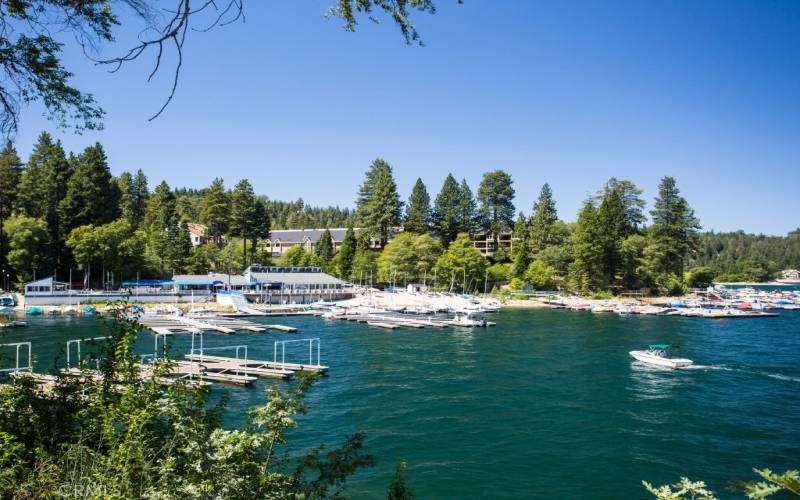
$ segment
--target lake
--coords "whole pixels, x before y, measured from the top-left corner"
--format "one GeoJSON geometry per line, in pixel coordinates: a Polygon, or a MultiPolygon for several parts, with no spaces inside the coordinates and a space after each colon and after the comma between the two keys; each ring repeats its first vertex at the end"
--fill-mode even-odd
{"type": "MultiPolygon", "coordinates": [[[[782,311],[779,318],[728,320],[674,317],[625,317],[559,310],[506,310],[491,317],[499,326],[487,329],[405,330],[386,331],[359,324],[308,317],[272,318],[262,321],[299,327],[299,334],[268,333],[206,334],[206,346],[248,344],[250,358],[272,359],[274,340],[321,337],[322,363],[331,366],[330,373],[313,388],[308,399],[312,411],[292,435],[292,446],[303,450],[321,443],[335,445],[353,431],[366,432],[366,451],[375,455],[378,466],[361,472],[349,481],[348,493],[355,498],[383,498],[399,459],[408,460],[408,481],[420,498],[512,498],[535,497],[648,498],[639,481],[661,484],[675,481],[682,475],[707,481],[720,497],[730,497],[724,488],[731,480],[755,478],[751,467],[768,467],[779,471],[800,466],[800,311],[782,311]],[[628,351],[659,342],[679,345],[678,355],[695,360],[693,369],[671,371],[648,368],[630,359],[628,351]]],[[[6,329],[1,341],[32,340],[39,371],[48,371],[67,339],[102,335],[103,319],[34,317],[25,329],[6,329]]],[[[230,390],[231,402],[227,425],[240,425],[244,408],[264,401],[264,386],[280,382],[260,381],[252,388],[233,388],[216,385],[214,391],[230,390]]],[[[308,346],[297,345],[287,349],[287,362],[308,359],[308,346]]],[[[176,352],[185,353],[190,342],[185,335],[171,341],[176,352]]],[[[141,335],[140,352],[152,352],[152,335],[141,335]]]]}

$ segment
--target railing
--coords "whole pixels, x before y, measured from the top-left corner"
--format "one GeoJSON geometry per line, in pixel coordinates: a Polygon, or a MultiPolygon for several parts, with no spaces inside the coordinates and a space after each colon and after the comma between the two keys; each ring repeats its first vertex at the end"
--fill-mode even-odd
{"type": "Polygon", "coordinates": [[[285,340],[274,342],[274,350],[273,363],[277,365],[277,359],[278,345],[281,345],[282,360],[281,361],[281,368],[285,370],[285,358],[286,344],[309,342],[309,366],[313,366],[320,367],[320,355],[321,345],[320,338],[311,338],[307,339],[285,340]],[[315,366],[313,363],[313,346],[315,342],[317,346],[317,361],[315,366]]]}
{"type": "MultiPolygon", "coordinates": [[[[243,358],[244,364],[242,365],[237,363],[237,369],[232,372],[239,376],[242,372],[246,377],[248,374],[247,368],[248,360],[248,345],[235,345],[233,346],[212,347],[206,348],[200,348],[199,353],[199,362],[202,366],[204,353],[208,351],[218,351],[234,349],[235,351],[235,359],[238,361],[243,358]],[[242,350],[244,354],[244,357],[240,359],[240,353],[242,350]],[[238,368],[243,367],[242,370],[238,368]]],[[[192,351],[190,355],[194,356],[194,351],[192,351]]],[[[222,371],[229,371],[227,368],[222,371]]]]}
{"type": "Polygon", "coordinates": [[[0,344],[0,347],[11,347],[15,348],[15,358],[16,360],[14,368],[10,368],[0,369],[0,373],[9,373],[16,374],[25,371],[32,372],[31,347],[31,342],[20,342],[16,343],[0,344]],[[20,366],[20,351],[22,347],[27,347],[27,361],[26,366],[20,366]]]}
{"type": "MultiPolygon", "coordinates": [[[[71,368],[71,345],[76,345],[77,359],[76,367],[80,368],[82,363],[81,358],[81,345],[84,340],[94,341],[99,340],[106,340],[111,337],[105,336],[101,337],[95,337],[87,339],[77,339],[71,340],[66,342],[67,369],[71,368]]],[[[99,359],[96,360],[99,367],[99,359]]]]}

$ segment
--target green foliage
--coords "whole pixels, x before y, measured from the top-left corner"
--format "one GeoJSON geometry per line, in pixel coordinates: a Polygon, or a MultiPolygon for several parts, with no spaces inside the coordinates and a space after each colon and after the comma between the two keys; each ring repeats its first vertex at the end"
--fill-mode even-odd
{"type": "Polygon", "coordinates": [[[515,209],[513,203],[515,192],[512,186],[513,182],[509,174],[501,170],[496,170],[485,173],[478,190],[478,195],[480,228],[487,234],[492,234],[494,238],[494,247],[496,248],[499,233],[512,227],[514,223],[515,209]]]}
{"type": "Polygon", "coordinates": [[[32,278],[36,270],[48,269],[51,263],[48,259],[51,240],[44,221],[23,215],[16,215],[8,219],[4,225],[4,237],[8,244],[7,262],[14,268],[18,277],[21,282],[28,281],[32,278]]]}
{"type": "Polygon", "coordinates": [[[694,267],[685,273],[684,278],[686,285],[691,288],[705,288],[711,285],[713,282],[715,275],[714,271],[708,267],[694,267]]]}
{"type": "Polygon", "coordinates": [[[346,280],[352,279],[353,274],[352,274],[354,262],[356,254],[356,248],[357,244],[354,230],[352,227],[348,227],[339,250],[336,257],[336,264],[339,277],[346,280]]]}
{"type": "Polygon", "coordinates": [[[643,484],[646,490],[655,496],[658,500],[682,500],[686,499],[697,500],[715,500],[714,494],[706,486],[703,481],[691,482],[688,478],[682,477],[679,482],[672,485],[665,485],[657,488],[644,481],[643,484]]]}
{"type": "Polygon", "coordinates": [[[287,202],[263,198],[260,199],[265,205],[268,216],[274,229],[312,228],[321,228],[325,227],[336,228],[354,226],[356,222],[355,213],[348,208],[332,207],[314,207],[306,205],[302,199],[291,202],[287,202]]]}
{"type": "Polygon", "coordinates": [[[313,254],[306,252],[302,245],[296,245],[283,252],[278,262],[279,265],[284,266],[295,266],[304,267],[316,265],[316,261],[313,254]]]}
{"type": "Polygon", "coordinates": [[[402,460],[398,465],[395,475],[389,487],[387,498],[389,500],[413,500],[416,496],[414,490],[407,485],[406,482],[405,474],[407,467],[406,461],[402,460]]]}
{"type": "Polygon", "coordinates": [[[418,178],[412,190],[406,209],[406,214],[404,224],[404,231],[408,232],[421,234],[425,233],[429,230],[431,218],[431,214],[430,197],[424,184],[420,178],[418,178]]]}
{"type": "Polygon", "coordinates": [[[21,176],[22,168],[22,164],[14,147],[8,142],[0,154],[0,268],[5,269],[6,259],[8,248],[3,228],[5,222],[11,215],[16,206],[17,196],[17,188],[21,176]]]}
{"type": "Polygon", "coordinates": [[[659,265],[660,271],[682,276],[685,264],[689,257],[697,250],[699,242],[698,235],[700,225],[692,210],[685,199],[681,197],[674,178],[670,177],[664,177],[659,186],[659,193],[656,198],[654,208],[651,212],[652,220],[651,234],[654,242],[659,248],[660,261],[659,265]]]}
{"type": "Polygon", "coordinates": [[[551,189],[549,184],[545,183],[541,189],[539,197],[537,201],[534,205],[532,214],[522,235],[527,250],[531,255],[536,256],[550,246],[561,242],[560,238],[561,234],[556,230],[556,225],[558,221],[558,217],[551,189]]]}
{"type": "Polygon", "coordinates": [[[248,258],[247,249],[247,241],[254,239],[254,234],[256,227],[256,196],[250,183],[247,179],[242,179],[235,186],[231,194],[230,235],[242,238],[242,253],[243,259],[246,264],[248,258]]]}
{"type": "Polygon", "coordinates": [[[202,196],[200,216],[202,221],[207,227],[207,234],[217,246],[222,246],[222,237],[228,230],[230,226],[231,203],[229,194],[225,189],[223,180],[220,178],[215,178],[210,187],[206,189],[202,196]]]}
{"type": "Polygon", "coordinates": [[[775,277],[780,270],[800,267],[800,230],[796,230],[783,237],[747,234],[742,231],[727,233],[717,233],[711,232],[700,235],[698,252],[690,261],[690,265],[710,267],[717,276],[717,282],[738,281],[755,282],[768,280],[775,277]]]}
{"type": "Polygon", "coordinates": [[[600,225],[597,210],[591,200],[587,200],[579,214],[573,234],[573,261],[570,267],[570,277],[571,285],[574,289],[584,292],[607,288],[603,271],[603,248],[599,242],[602,241],[602,229],[600,225]]]}
{"type": "Polygon", "coordinates": [[[352,270],[352,280],[364,284],[372,282],[374,284],[377,279],[377,259],[376,252],[371,249],[371,242],[372,236],[369,231],[361,231],[356,240],[356,249],[354,255],[352,270]]]}
{"type": "Polygon", "coordinates": [[[51,393],[40,392],[28,379],[17,379],[0,394],[0,495],[4,498],[45,498],[59,492],[69,497],[114,498],[341,498],[347,478],[359,469],[373,465],[374,459],[362,451],[363,436],[357,433],[346,438],[342,446],[330,449],[323,457],[318,447],[300,456],[297,466],[284,458],[289,444],[289,431],[299,425],[296,417],[310,411],[304,400],[315,379],[302,377],[285,392],[272,384],[267,390],[264,403],[248,410],[248,424],[234,431],[221,427],[225,401],[212,406],[208,389],[187,387],[182,381],[165,386],[158,381],[170,371],[170,362],[162,356],[143,374],[133,347],[139,327],[120,313],[116,322],[109,323],[109,339],[98,344],[100,377],[59,377],[51,393]]]}
{"type": "Polygon", "coordinates": [[[551,290],[555,289],[555,273],[554,269],[548,266],[541,259],[535,259],[529,266],[524,275],[524,280],[525,284],[532,287],[536,290],[551,290]]]}
{"type": "MultiPolygon", "coordinates": [[[[66,234],[76,227],[89,224],[101,225],[112,221],[118,216],[121,193],[118,184],[113,181],[104,150],[97,142],[94,146],[87,147],[83,153],[74,159],[74,170],[67,181],[65,194],[58,206],[58,213],[61,229],[66,234]]],[[[131,180],[131,192],[133,187],[131,180]]]]}
{"type": "Polygon", "coordinates": [[[525,283],[522,279],[515,277],[513,277],[509,283],[509,287],[510,289],[516,291],[521,290],[525,287],[525,283]]]}
{"type": "MultiPolygon", "coordinates": [[[[101,226],[88,225],[80,226],[72,230],[66,242],[67,246],[71,249],[80,269],[85,270],[85,286],[92,285],[91,272],[93,265],[99,266],[107,272],[113,272],[117,278],[133,278],[145,265],[144,259],[146,239],[144,231],[133,229],[127,220],[122,218],[101,226]]],[[[175,251],[180,247],[176,246],[175,251]]]]}
{"type": "Polygon", "coordinates": [[[645,220],[644,212],[645,202],[641,197],[643,191],[635,185],[632,181],[619,179],[612,177],[598,193],[595,197],[598,203],[609,196],[613,192],[618,196],[624,208],[623,223],[623,233],[627,235],[637,232],[645,220]]]}
{"type": "Polygon", "coordinates": [[[461,189],[452,174],[448,174],[439,193],[436,198],[434,204],[432,219],[434,231],[438,235],[444,246],[446,246],[455,239],[464,223],[462,216],[461,204],[463,200],[461,189]]]}
{"type": "Polygon", "coordinates": [[[438,275],[438,282],[447,284],[448,290],[459,289],[465,292],[479,288],[478,284],[483,284],[485,277],[484,271],[488,263],[479,251],[474,247],[470,238],[467,234],[461,232],[438,259],[435,268],[438,275]]]}
{"type": "Polygon", "coordinates": [[[315,246],[314,252],[321,266],[325,269],[327,269],[333,259],[334,253],[334,243],[329,229],[325,229],[315,246]]]}
{"type": "Polygon", "coordinates": [[[395,237],[383,250],[377,260],[377,276],[379,281],[386,283],[420,282],[426,277],[432,276],[433,270],[442,251],[438,241],[426,234],[415,234],[403,232],[395,237]]]}
{"type": "Polygon", "coordinates": [[[366,177],[359,189],[356,202],[357,206],[357,216],[362,228],[366,228],[375,233],[380,239],[382,244],[387,244],[395,228],[401,224],[402,203],[397,192],[397,187],[392,172],[392,167],[382,159],[378,158],[371,165],[366,173],[366,177]]]}
{"type": "MultiPolygon", "coordinates": [[[[770,469],[753,469],[763,480],[735,484],[732,490],[743,490],[747,499],[764,499],[779,493],[784,493],[794,497],[800,496],[800,473],[796,470],[789,470],[782,474],[773,473],[770,469]]],[[[646,481],[642,482],[646,490],[660,500],[715,500],[715,496],[702,481],[693,482],[683,476],[677,484],[655,487],[646,481]]]]}

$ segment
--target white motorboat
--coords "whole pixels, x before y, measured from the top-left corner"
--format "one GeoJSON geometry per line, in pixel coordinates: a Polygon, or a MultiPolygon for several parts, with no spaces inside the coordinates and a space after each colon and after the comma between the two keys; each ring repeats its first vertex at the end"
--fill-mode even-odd
{"type": "Polygon", "coordinates": [[[691,366],[693,362],[692,360],[680,358],[672,358],[668,355],[670,346],[666,344],[653,344],[648,346],[647,350],[631,351],[629,353],[633,358],[644,363],[669,368],[679,368],[691,366]]]}
{"type": "Polygon", "coordinates": [[[457,311],[453,320],[447,321],[446,324],[459,327],[482,327],[491,326],[479,312],[473,311],[457,311]]]}

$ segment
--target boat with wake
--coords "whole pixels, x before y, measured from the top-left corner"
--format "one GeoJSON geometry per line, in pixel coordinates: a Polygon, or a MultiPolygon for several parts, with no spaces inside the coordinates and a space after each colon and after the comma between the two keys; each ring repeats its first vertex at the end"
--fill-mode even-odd
{"type": "Polygon", "coordinates": [[[635,359],[644,363],[657,366],[669,368],[681,368],[691,366],[694,361],[687,359],[670,357],[669,351],[671,346],[667,344],[651,344],[644,350],[630,351],[629,354],[635,359]]]}

